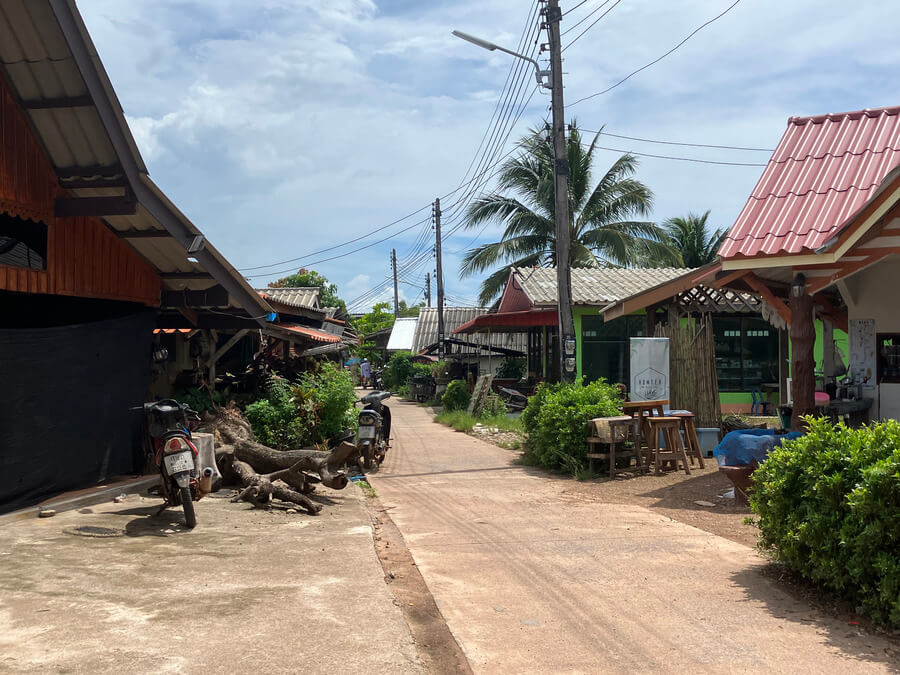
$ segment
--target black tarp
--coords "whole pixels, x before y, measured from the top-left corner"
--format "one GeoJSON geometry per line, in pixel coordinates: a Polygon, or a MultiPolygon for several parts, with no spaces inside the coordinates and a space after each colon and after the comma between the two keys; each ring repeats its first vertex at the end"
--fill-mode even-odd
{"type": "Polygon", "coordinates": [[[0,329],[0,513],[30,505],[59,492],[93,485],[113,475],[139,472],[143,464],[140,448],[140,415],[128,409],[142,403],[150,383],[150,351],[156,312],[147,310],[115,319],[75,325],[21,329],[0,329]]]}

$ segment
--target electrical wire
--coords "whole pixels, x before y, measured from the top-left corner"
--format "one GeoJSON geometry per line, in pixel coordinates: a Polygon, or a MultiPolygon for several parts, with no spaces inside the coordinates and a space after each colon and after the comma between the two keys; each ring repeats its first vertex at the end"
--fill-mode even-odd
{"type": "Polygon", "coordinates": [[[763,148],[739,146],[695,143],[680,142],[656,140],[645,138],[616,134],[602,130],[598,131],[586,129],[579,129],[580,132],[588,134],[595,134],[599,133],[604,136],[608,136],[621,139],[643,142],[659,144],[702,148],[723,149],[745,151],[752,151],[772,153],[775,150],[768,148],[763,148]]]}
{"type": "Polygon", "coordinates": [[[578,3],[578,4],[562,13],[561,16],[565,16],[571,12],[576,10],[580,7],[588,2],[588,0],[582,0],[582,1],[578,3]]]}
{"type": "MultiPolygon", "coordinates": [[[[590,18],[594,14],[610,2],[610,0],[605,0],[603,3],[593,10],[580,20],[564,31],[560,34],[560,38],[575,29],[590,18]]],[[[611,11],[622,0],[616,0],[615,4],[611,7],[599,17],[570,43],[566,48],[572,44],[595,25],[611,11]]],[[[562,51],[566,51],[564,47],[562,51]]]]}
{"type": "MultiPolygon", "coordinates": [[[[707,164],[731,166],[766,167],[767,163],[755,163],[709,160],[694,158],[653,154],[613,148],[596,145],[596,149],[654,158],[707,164]]],[[[590,144],[584,143],[587,147],[590,144]]]]}
{"type": "Polygon", "coordinates": [[[622,84],[632,77],[662,60],[682,46],[696,34],[704,28],[722,17],[730,11],[742,1],[736,0],[722,12],[698,27],[676,45],[672,48],[657,58],[632,72],[611,86],[603,90],[587,96],[583,97],[568,105],[569,108],[582,102],[596,97],[609,92],[622,84]]]}

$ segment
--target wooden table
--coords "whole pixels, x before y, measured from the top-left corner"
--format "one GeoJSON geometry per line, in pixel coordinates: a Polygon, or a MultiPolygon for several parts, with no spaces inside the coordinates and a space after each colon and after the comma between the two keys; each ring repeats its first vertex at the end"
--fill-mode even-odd
{"type": "Polygon", "coordinates": [[[639,438],[637,439],[639,443],[648,447],[654,447],[649,440],[652,435],[652,433],[647,422],[647,417],[655,415],[660,416],[664,416],[664,407],[669,404],[669,399],[659,399],[661,400],[638,401],[623,402],[623,414],[629,415],[639,420],[638,427],[639,438]]]}

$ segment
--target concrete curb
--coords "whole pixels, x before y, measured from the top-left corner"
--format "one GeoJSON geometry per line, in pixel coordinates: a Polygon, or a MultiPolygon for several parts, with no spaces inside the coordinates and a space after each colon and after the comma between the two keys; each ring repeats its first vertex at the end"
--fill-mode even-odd
{"type": "Polygon", "coordinates": [[[60,512],[72,510],[109,501],[122,493],[131,494],[144,492],[150,487],[159,483],[159,475],[153,475],[119,482],[83,494],[67,497],[63,495],[34,506],[28,507],[0,515],[0,526],[26,519],[36,518],[40,511],[51,509],[60,512]]]}

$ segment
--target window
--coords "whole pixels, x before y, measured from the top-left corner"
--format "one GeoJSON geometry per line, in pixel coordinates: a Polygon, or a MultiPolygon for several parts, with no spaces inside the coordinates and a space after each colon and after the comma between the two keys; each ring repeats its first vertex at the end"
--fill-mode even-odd
{"type": "Polygon", "coordinates": [[[582,321],[582,372],[586,382],[603,378],[612,383],[624,383],[628,381],[630,351],[629,346],[629,337],[643,337],[646,321],[644,316],[632,316],[622,317],[606,323],[601,316],[583,316],[582,321]]]}
{"type": "Polygon", "coordinates": [[[30,221],[4,214],[0,214],[0,265],[22,267],[37,270],[46,269],[47,246],[47,225],[41,222],[30,221]]]}
{"type": "Polygon", "coordinates": [[[763,383],[777,383],[779,379],[779,350],[778,331],[762,319],[744,317],[716,317],[713,321],[715,339],[717,372],[720,392],[746,392],[759,389],[763,383]]]}

